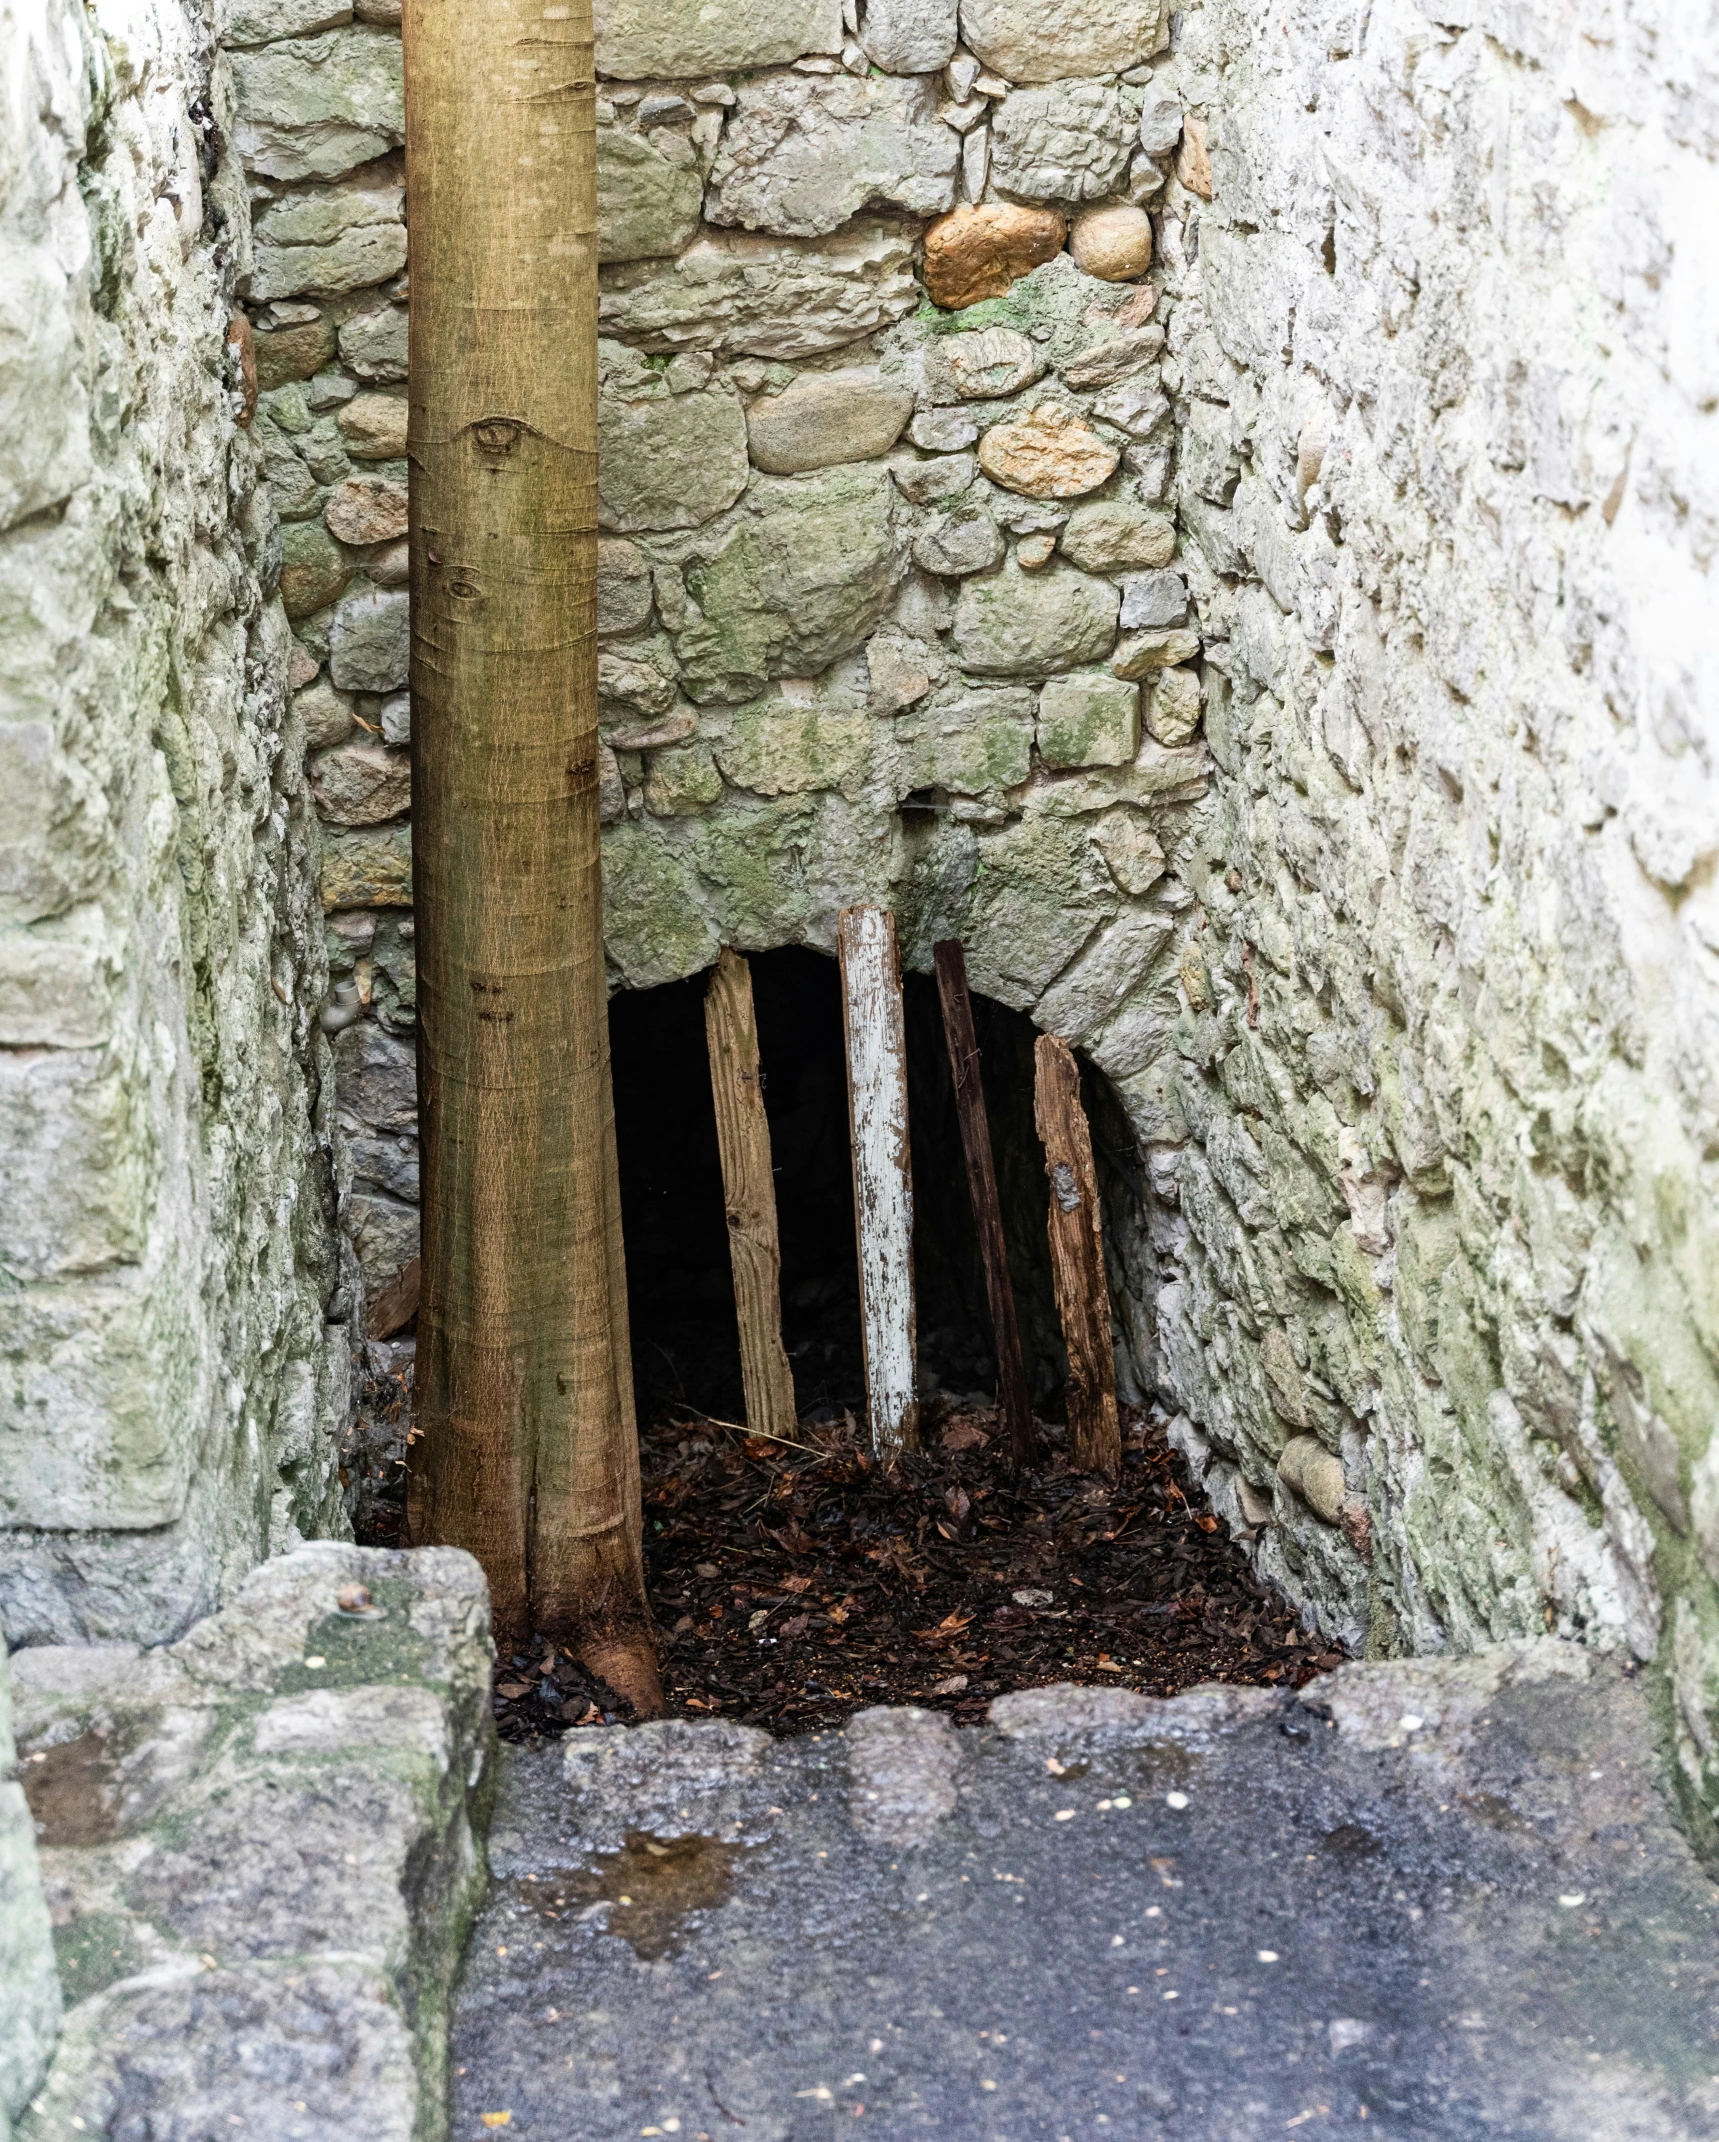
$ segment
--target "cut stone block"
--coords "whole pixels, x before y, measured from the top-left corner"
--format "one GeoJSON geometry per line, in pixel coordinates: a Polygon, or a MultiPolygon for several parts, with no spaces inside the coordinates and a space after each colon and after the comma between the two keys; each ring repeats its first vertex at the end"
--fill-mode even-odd
{"type": "Polygon", "coordinates": [[[367,391],[354,397],[340,408],[336,422],[348,452],[356,459],[400,460],[407,451],[408,405],[402,397],[367,391]]]}
{"type": "Polygon", "coordinates": [[[316,36],[271,43],[231,54],[236,113],[235,147],[249,168],[278,180],[336,179],[404,142],[403,76],[400,37],[378,28],[349,24],[316,36]]]}
{"type": "Polygon", "coordinates": [[[948,577],[960,577],[988,571],[999,563],[1005,551],[1004,536],[982,498],[970,498],[934,515],[916,535],[911,548],[914,561],[926,572],[948,577]]]}
{"type": "Polygon", "coordinates": [[[866,55],[884,72],[896,75],[929,75],[941,71],[953,57],[957,41],[957,0],[866,0],[859,28],[859,40],[866,55]]]}
{"type": "Polygon", "coordinates": [[[1180,625],[1187,615],[1187,586],[1180,574],[1170,570],[1151,570],[1132,575],[1122,582],[1121,623],[1125,629],[1170,627],[1180,625]]]}
{"type": "Polygon", "coordinates": [[[308,380],[327,365],[336,352],[336,331],[332,321],[320,319],[300,326],[255,334],[254,342],[259,390],[266,393],[292,381],[308,380]]]}
{"type": "Polygon", "coordinates": [[[322,2142],[354,2132],[398,2142],[438,2130],[448,1996],[484,1874],[469,1811],[494,1756],[487,1596],[477,1563],[449,1548],[401,1555],[322,1542],[266,1563],[239,1587],[233,1604],[163,1650],[124,1644],[20,1652],[11,1664],[26,1782],[63,1953],[76,1964],[71,2008],[27,2133],[114,2133],[141,2120],[160,2134],[225,2133],[231,2127],[322,2142]]]}
{"type": "Polygon", "coordinates": [[[1159,568],[1168,564],[1175,551],[1175,525],[1169,517],[1142,509],[1124,498],[1085,503],[1074,508],[1062,532],[1059,547],[1064,557],[1083,570],[1100,573],[1159,568]]]}
{"type": "Polygon", "coordinates": [[[387,822],[406,813],[411,802],[411,772],[409,757],[372,741],[344,744],[315,757],[308,770],[319,816],[331,823],[346,826],[368,826],[387,822]]]}
{"type": "Polygon", "coordinates": [[[321,896],[325,911],[374,907],[410,907],[412,899],[411,839],[409,827],[393,826],[375,831],[334,833],[325,836],[322,849],[321,896]]]}
{"type": "Polygon", "coordinates": [[[620,533],[694,528],[724,512],[741,496],[750,478],[744,413],[735,394],[724,386],[677,395],[662,389],[633,400],[607,391],[600,396],[598,429],[600,526],[620,533]]]}
{"type": "Polygon", "coordinates": [[[279,589],[286,615],[293,620],[312,616],[340,597],[352,575],[353,566],[321,523],[292,521],[284,526],[281,537],[282,550],[279,589]]]}
{"type": "Polygon", "coordinates": [[[857,710],[824,705],[806,705],[771,699],[736,711],[728,739],[716,751],[723,774],[736,786],[766,797],[828,788],[857,796],[869,768],[873,742],[871,717],[857,710]]]}
{"type": "Polygon", "coordinates": [[[398,540],[407,533],[408,494],[405,486],[379,474],[369,473],[349,478],[335,488],[324,509],[325,526],[342,543],[360,547],[398,540]]]}
{"type": "Polygon", "coordinates": [[[365,1019],[344,1030],[335,1038],[334,1051],[342,1106],[375,1132],[415,1133],[419,1122],[415,1049],[410,1041],[391,1033],[374,1020],[365,1019]]]}
{"type": "Polygon", "coordinates": [[[631,633],[643,627],[650,619],[654,601],[653,586],[649,561],[635,544],[620,538],[600,538],[598,545],[597,584],[598,630],[603,635],[631,633]]]}
{"type": "Polygon", "coordinates": [[[332,682],[342,690],[385,694],[407,687],[410,644],[409,597],[402,590],[367,590],[350,596],[338,606],[331,624],[329,669],[332,682]]]}
{"type": "Polygon", "coordinates": [[[222,41],[229,46],[254,46],[284,39],[305,37],[351,22],[353,11],[351,0],[234,0],[222,24],[222,41]]]}
{"type": "Polygon", "coordinates": [[[952,206],[959,147],[957,136],[938,119],[935,85],[926,78],[783,73],[744,83],[724,129],[704,200],[708,220],[789,236],[813,237],[836,231],[867,206],[889,205],[914,215],[938,215],[952,206]]]}
{"type": "Polygon", "coordinates": [[[791,361],[849,344],[908,315],[922,299],[912,272],[913,233],[899,223],[859,222],[825,240],[801,241],[735,232],[708,232],[671,263],[638,263],[604,270],[599,302],[602,333],[621,336],[647,351],[702,349],[791,361]]]}
{"type": "Polygon", "coordinates": [[[1042,0],[961,0],[960,25],[963,42],[991,69],[1012,83],[1042,83],[1066,78],[1116,75],[1143,62],[1159,44],[1158,8],[1141,0],[1059,0],[1054,8],[1045,7],[1042,0]]]}
{"type": "Polygon", "coordinates": [[[1139,747],[1139,686],[1098,670],[1057,677],[1046,684],[1039,700],[1038,741],[1040,756],[1048,766],[1060,768],[1128,765],[1139,747]]]}
{"type": "Polygon", "coordinates": [[[986,688],[954,684],[895,719],[890,734],[895,749],[897,794],[902,796],[930,789],[959,795],[980,796],[1020,785],[1030,777],[1034,705],[1030,692],[1015,687],[986,688]]]}
{"type": "Polygon", "coordinates": [[[843,40],[842,0],[722,0],[715,6],[708,0],[595,0],[596,63],[599,74],[623,80],[682,79],[783,64],[807,55],[840,53],[843,40]]]}
{"type": "Polygon", "coordinates": [[[1132,897],[1143,897],[1164,873],[1167,866],[1165,854],[1144,813],[1123,807],[1105,814],[1094,828],[1092,837],[1120,890],[1132,897]]]}
{"type": "Polygon", "coordinates": [[[605,950],[629,988],[642,989],[697,973],[715,961],[721,945],[705,909],[705,896],[693,866],[651,830],[632,822],[606,827],[602,837],[605,950]]]}
{"type": "Polygon", "coordinates": [[[1201,689],[1198,677],[1190,670],[1178,667],[1166,667],[1158,672],[1152,683],[1146,726],[1155,741],[1170,748],[1177,748],[1189,742],[1197,732],[1201,717],[1201,689]]]}
{"type": "Polygon", "coordinates": [[[1138,680],[1149,677],[1154,670],[1193,661],[1201,649],[1198,633],[1182,628],[1154,628],[1131,633],[1119,640],[1110,665],[1117,676],[1138,680]]]}
{"type": "Polygon", "coordinates": [[[675,639],[686,691],[694,700],[752,698],[776,675],[813,676],[862,642],[886,612],[906,563],[893,518],[894,488],[886,467],[860,463],[799,478],[757,477],[743,503],[739,517],[712,556],[689,564],[683,577],[702,615],[675,639]]]}
{"type": "Polygon", "coordinates": [[[1042,677],[1104,659],[1114,643],[1119,596],[1114,586],[1053,561],[1048,567],[1027,575],[1010,563],[997,573],[963,581],[954,619],[953,644],[961,666],[978,675],[1042,677]]]}
{"type": "Polygon", "coordinates": [[[924,350],[919,361],[922,400],[933,405],[1006,397],[1043,376],[1048,367],[1048,357],[1028,336],[1010,328],[991,328],[936,337],[924,350]]]}
{"type": "Polygon", "coordinates": [[[1105,83],[1083,80],[1051,82],[1041,87],[1016,89],[999,107],[992,124],[992,178],[998,189],[1037,201],[1086,201],[1104,198],[1119,187],[1135,145],[1139,109],[1137,96],[1105,83]]]}
{"type": "Polygon", "coordinates": [[[970,488],[977,473],[977,458],[969,453],[943,454],[926,460],[907,452],[892,457],[890,464],[892,475],[903,496],[918,505],[938,504],[957,497],[970,488]]]}
{"type": "Polygon", "coordinates": [[[1082,1042],[1140,987],[1175,934],[1175,918],[1157,909],[1126,909],[1051,985],[1035,1006],[1034,1023],[1072,1043],[1082,1042]]]}
{"type": "Polygon", "coordinates": [[[397,185],[320,187],[308,192],[282,195],[262,208],[255,217],[253,261],[248,291],[253,300],[332,295],[382,282],[400,272],[406,264],[406,236],[402,218],[403,189],[397,185]]]}
{"type": "Polygon", "coordinates": [[[645,809],[655,816],[674,817],[705,809],[723,794],[723,782],[707,746],[695,745],[652,753],[643,789],[645,809]]]}
{"type": "Polygon", "coordinates": [[[401,306],[387,306],[377,311],[352,315],[339,328],[339,355],[361,379],[395,382],[404,381],[407,375],[408,339],[408,316],[401,306]]]}
{"type": "Polygon", "coordinates": [[[696,235],[701,216],[702,182],[696,168],[684,168],[665,157],[647,138],[604,127],[597,132],[598,239],[600,262],[622,262],[677,254],[696,235]]]}

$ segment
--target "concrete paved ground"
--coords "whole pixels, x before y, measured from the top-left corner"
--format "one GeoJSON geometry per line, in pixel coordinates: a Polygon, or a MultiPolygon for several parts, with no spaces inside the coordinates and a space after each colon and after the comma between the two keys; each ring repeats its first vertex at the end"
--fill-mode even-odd
{"type": "Polygon", "coordinates": [[[1549,1641],[1448,1661],[1345,1667],[1302,1694],[1216,1689],[1162,1704],[1118,1690],[1060,1688],[999,1699],[986,1727],[959,1732],[931,1713],[867,1712],[842,1733],[778,1743],[740,1727],[670,1723],[507,1753],[489,1900],[474,1937],[454,2025],[453,2134],[594,2142],[663,2135],[685,2142],[824,2142],[841,2136],[1243,2142],[1286,2136],[1652,2142],[1719,2137],[1719,1952],[1716,1895],[1668,1817],[1642,1693],[1619,1668],[1549,1641]]]}

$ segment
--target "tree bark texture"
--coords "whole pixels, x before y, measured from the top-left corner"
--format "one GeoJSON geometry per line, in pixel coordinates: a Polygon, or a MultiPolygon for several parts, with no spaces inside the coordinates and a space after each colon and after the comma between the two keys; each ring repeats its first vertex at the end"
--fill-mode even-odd
{"type": "Polygon", "coordinates": [[[934,960],[967,1174],[997,1352],[999,1395],[1014,1465],[1031,1466],[1036,1456],[1036,1439],[1005,1244],[995,1166],[963,950],[960,940],[945,940],[934,947],[934,960]]]}
{"type": "Polygon", "coordinates": [[[538,1631],[563,1641],[636,1701],[655,1703],[656,1675],[641,1576],[639,1495],[610,1095],[598,837],[596,659],[596,201],[591,0],[407,0],[404,19],[411,289],[410,408],[414,869],[419,971],[419,1078],[424,1175],[422,1273],[409,1522],[412,1539],[467,1547],[485,1565],[503,1649],[538,1631]]]}
{"type": "Polygon", "coordinates": [[[868,1415],[873,1447],[881,1457],[917,1445],[916,1324],[912,1252],[912,1197],[904,1016],[894,915],[871,905],[843,909],[838,924],[868,1415]]]}
{"type": "Polygon", "coordinates": [[[1041,1033],[1035,1045],[1035,1125],[1043,1146],[1050,1191],[1048,1229],[1056,1300],[1069,1360],[1067,1407],[1074,1465],[1114,1476],[1121,1462],[1120,1428],[1115,1389],[1115,1368],[1099,1202],[1089,1129],[1081,1099],[1078,1067],[1068,1046],[1056,1036],[1041,1033]]]}
{"type": "Polygon", "coordinates": [[[711,977],[705,1000],[707,1038],[737,1314],[747,1425],[756,1432],[792,1439],[797,1417],[793,1379],[781,1332],[779,1234],[769,1126],[765,1109],[750,967],[745,958],[725,948],[711,977]]]}

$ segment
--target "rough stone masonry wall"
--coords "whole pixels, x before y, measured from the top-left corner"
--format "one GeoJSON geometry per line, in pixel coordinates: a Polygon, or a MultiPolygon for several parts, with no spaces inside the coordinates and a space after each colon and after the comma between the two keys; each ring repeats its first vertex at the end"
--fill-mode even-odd
{"type": "MultiPolygon", "coordinates": [[[[977,985],[1076,1041],[1116,1094],[1139,1151],[1109,1218],[1124,1385],[1163,1391],[1221,1509],[1312,1620],[1381,1652],[1554,1628],[1669,1663],[1691,1801],[1712,1793],[1719,1644],[1715,1359],[1712,687],[1699,660],[1712,522],[1711,341],[1696,231],[1712,189],[1711,64],[1669,20],[1336,7],[1281,14],[1226,0],[1161,19],[1139,0],[744,0],[603,0],[598,9],[603,266],[602,662],[609,951],[617,987],[694,974],[722,945],[830,944],[843,902],[889,900],[913,964],[958,930],[977,985]],[[1159,264],[1144,275],[1138,208],[1155,217],[1159,264]]],[[[230,26],[257,217],[258,428],[282,514],[301,712],[322,816],[353,1231],[372,1284],[410,1256],[416,1236],[404,557],[404,250],[395,0],[261,2],[230,26]]]]}
{"type": "Polygon", "coordinates": [[[233,281],[248,266],[248,218],[212,26],[193,0],[10,0],[0,11],[0,1147],[0,1622],[8,1645],[112,1637],[159,1641],[179,1634],[265,1553],[341,1523],[330,1424],[344,1413],[345,1329],[324,1324],[325,1301],[338,1311],[329,1152],[316,1131],[315,1017],[326,987],[315,897],[314,826],[284,692],[289,628],[272,591],[276,525],[244,430],[239,351],[228,339],[233,281]]]}
{"type": "Polygon", "coordinates": [[[1572,11],[1531,0],[1320,0],[1281,14],[1245,0],[1203,0],[1179,20],[1173,81],[1194,122],[1161,217],[1186,560],[1206,650],[1207,735],[1219,769],[1192,871],[1203,927],[1175,1040],[1184,1123],[1176,1279],[1159,1296],[1163,1379],[1193,1420],[1187,1440],[1236,1523],[1261,1521],[1260,1562],[1349,1636],[1393,1652],[1554,1628],[1667,1664],[1690,1809],[1719,1798],[1719,777],[1712,562],[1719,523],[1719,314],[1714,310],[1719,68],[1712,26],[1650,2],[1572,11]],[[1298,1503],[1337,1523],[1285,1522],[1298,1503]]]}

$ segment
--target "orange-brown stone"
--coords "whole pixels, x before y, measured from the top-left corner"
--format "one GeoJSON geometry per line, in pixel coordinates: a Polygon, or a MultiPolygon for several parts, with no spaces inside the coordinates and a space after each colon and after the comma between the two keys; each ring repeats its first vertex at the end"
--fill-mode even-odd
{"type": "Polygon", "coordinates": [[[395,541],[407,533],[408,495],[406,487],[378,474],[368,473],[349,477],[333,491],[325,508],[325,522],[330,532],[344,544],[359,546],[395,541]]]}
{"type": "Polygon", "coordinates": [[[925,238],[925,280],[934,304],[953,311],[1005,294],[1019,278],[1054,257],[1063,247],[1066,229],[1063,217],[1054,210],[1025,208],[1004,202],[961,207],[930,225],[925,238]]]}
{"type": "Polygon", "coordinates": [[[1114,471],[1120,457],[1118,449],[1107,443],[1076,415],[1054,403],[1044,403],[992,428],[980,442],[979,461],[987,477],[1022,496],[1041,499],[1076,497],[1098,489],[1114,471]]]}

